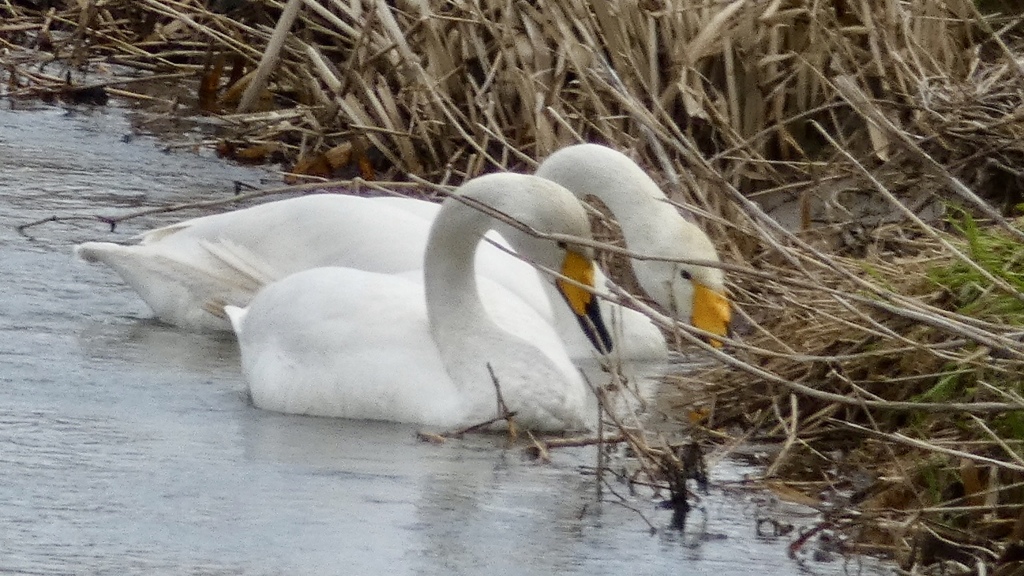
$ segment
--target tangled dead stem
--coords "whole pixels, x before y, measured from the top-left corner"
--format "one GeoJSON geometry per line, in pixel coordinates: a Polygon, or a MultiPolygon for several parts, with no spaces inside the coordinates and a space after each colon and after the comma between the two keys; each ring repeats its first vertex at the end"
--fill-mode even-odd
{"type": "MultiPolygon", "coordinates": [[[[384,183],[411,175],[446,184],[495,169],[531,170],[537,159],[572,141],[601,141],[632,155],[697,218],[721,248],[742,328],[724,353],[704,347],[719,363],[678,379],[681,401],[658,406],[677,427],[723,451],[743,441],[774,441],[765,481],[784,497],[801,498],[827,511],[824,524],[862,549],[892,554],[910,571],[1021,573],[1024,554],[1024,425],[1021,372],[1024,362],[1024,250],[1020,211],[1024,141],[1024,40],[1016,4],[962,0],[799,1],[629,0],[598,2],[295,0],[288,1],[198,0],[0,1],[0,55],[9,99],[48,97],[102,103],[108,95],[148,99],[169,113],[205,114],[220,121],[218,152],[242,161],[286,161],[297,178],[359,176],[384,183]],[[174,98],[139,93],[138,77],[194,80],[174,98]]],[[[665,462],[679,459],[659,435],[616,422],[639,454],[650,459],[650,479],[671,484],[665,462]]],[[[697,341],[677,326],[681,343],[697,341]]]]}

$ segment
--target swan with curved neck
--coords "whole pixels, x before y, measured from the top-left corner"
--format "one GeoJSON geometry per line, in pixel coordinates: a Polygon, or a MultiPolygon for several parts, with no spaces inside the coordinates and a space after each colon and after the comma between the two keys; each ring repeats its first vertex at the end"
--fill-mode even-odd
{"type": "Polygon", "coordinates": [[[595,144],[579,144],[560,149],[541,163],[535,175],[555,181],[583,198],[590,194],[601,200],[614,215],[621,228],[627,248],[635,252],[660,259],[630,259],[638,282],[648,296],[678,319],[714,334],[725,335],[729,325],[731,313],[729,302],[725,296],[724,277],[721,268],[678,262],[672,260],[693,260],[719,262],[717,251],[706,234],[694,224],[680,215],[659,187],[642,168],[623,154],[607,147],[595,144]]]}
{"type": "MultiPolygon", "coordinates": [[[[255,404],[265,409],[315,415],[388,420],[452,427],[487,420],[497,415],[496,379],[503,401],[520,425],[543,430],[581,429],[590,425],[589,391],[561,345],[561,337],[529,306],[499,286],[477,287],[490,281],[475,274],[475,247],[495,223],[490,217],[453,197],[445,201],[430,230],[422,273],[384,274],[343,267],[314,268],[288,277],[261,290],[247,308],[226,307],[241,347],[243,369],[255,404]],[[514,331],[498,325],[480,300],[480,292],[502,295],[491,307],[516,323],[514,331]]],[[[470,180],[458,190],[459,196],[479,201],[545,233],[589,237],[589,223],[579,202],[564,188],[538,177],[510,174],[494,174],[470,180]]],[[[550,241],[533,246],[525,256],[589,286],[593,265],[585,248],[565,248],[550,241]]],[[[601,324],[594,297],[564,281],[557,284],[567,302],[559,305],[588,314],[595,324],[601,324]]]]}

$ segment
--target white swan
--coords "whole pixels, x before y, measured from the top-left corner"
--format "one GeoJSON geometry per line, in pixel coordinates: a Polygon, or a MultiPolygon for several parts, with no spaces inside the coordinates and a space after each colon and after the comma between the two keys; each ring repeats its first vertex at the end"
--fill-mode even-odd
{"type": "MultiPolygon", "coordinates": [[[[294,272],[319,266],[335,265],[391,274],[420,268],[429,225],[439,205],[405,198],[366,198],[342,195],[313,195],[185,221],[144,234],[137,246],[124,246],[103,242],[89,242],[76,247],[76,254],[84,260],[104,262],[111,267],[145,300],[161,320],[192,329],[230,329],[227,321],[207,312],[210,301],[245,305],[262,285],[294,272]]],[[[620,220],[630,249],[668,258],[718,260],[710,239],[668,205],[656,184],[629,158],[603,146],[584,144],[558,150],[541,165],[538,174],[563,185],[581,198],[592,194],[603,200],[620,220]]],[[[634,269],[641,285],[660,306],[675,311],[678,318],[713,333],[725,334],[730,317],[720,269],[653,261],[634,261],[634,269]]],[[[477,271],[515,292],[554,324],[572,358],[591,358],[596,353],[572,316],[559,305],[559,296],[525,264],[489,245],[481,246],[477,256],[477,271]]],[[[602,300],[602,313],[609,320],[617,356],[626,359],[659,359],[668,353],[662,333],[642,314],[602,300]]],[[[514,244],[531,240],[512,228],[501,231],[514,244]]],[[[603,287],[607,279],[598,271],[597,285],[603,287]]]]}
{"type": "MultiPolygon", "coordinates": [[[[473,260],[477,244],[494,222],[489,216],[455,198],[449,198],[435,219],[426,246],[422,278],[416,273],[395,275],[338,267],[318,268],[294,274],[261,290],[247,308],[226,307],[241,347],[243,369],[255,406],[283,412],[340,417],[389,420],[450,427],[484,421],[498,415],[497,392],[488,368],[492,369],[504,401],[518,423],[534,429],[559,430],[586,428],[590,417],[588,389],[562,347],[559,335],[530,307],[498,286],[481,291],[501,300],[492,306],[516,322],[515,335],[495,325],[480,300],[473,260]]],[[[543,232],[589,237],[589,222],[580,204],[568,191],[549,181],[532,176],[502,173],[483,176],[467,182],[458,191],[460,197],[480,201],[543,232]]],[[[590,286],[594,267],[585,250],[545,241],[531,245],[526,257],[590,286]]],[[[599,323],[594,296],[561,280],[557,284],[569,306],[599,323]]]]}

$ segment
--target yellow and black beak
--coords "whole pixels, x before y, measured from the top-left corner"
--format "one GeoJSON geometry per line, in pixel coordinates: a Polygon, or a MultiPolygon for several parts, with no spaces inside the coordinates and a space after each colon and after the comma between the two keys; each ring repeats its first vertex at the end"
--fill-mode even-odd
{"type": "MultiPolygon", "coordinates": [[[[713,334],[723,336],[727,335],[731,318],[731,306],[725,295],[698,283],[694,282],[694,289],[691,324],[695,327],[713,334]]],[[[717,348],[721,348],[723,344],[720,340],[711,339],[710,344],[717,348]]]]}
{"type": "MultiPolygon", "coordinates": [[[[576,315],[577,320],[587,337],[598,351],[603,354],[612,352],[613,344],[600,312],[599,300],[595,295],[583,288],[563,279],[559,278],[556,282],[557,287],[567,303],[576,315]]],[[[575,251],[568,250],[560,274],[585,286],[594,287],[594,264],[590,259],[575,251]]]]}

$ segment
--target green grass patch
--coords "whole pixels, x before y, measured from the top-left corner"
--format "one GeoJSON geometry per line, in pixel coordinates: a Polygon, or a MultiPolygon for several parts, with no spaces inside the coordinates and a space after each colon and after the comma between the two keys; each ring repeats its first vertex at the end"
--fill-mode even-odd
{"type": "Polygon", "coordinates": [[[966,386],[963,378],[964,372],[952,370],[939,378],[937,382],[932,387],[913,398],[915,401],[936,403],[951,402],[961,398],[967,393],[966,386]]]}
{"type": "Polygon", "coordinates": [[[962,237],[959,247],[968,255],[976,267],[959,260],[929,269],[927,277],[953,294],[956,312],[982,319],[1010,324],[1024,324],[1024,300],[1020,299],[1024,291],[1024,244],[997,226],[982,226],[967,212],[956,209],[949,221],[962,237]],[[1017,294],[1012,293],[995,285],[980,272],[979,268],[989,274],[1006,282],[1017,294]]]}

